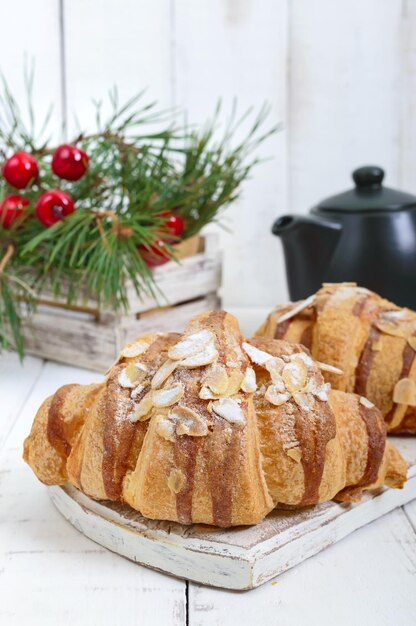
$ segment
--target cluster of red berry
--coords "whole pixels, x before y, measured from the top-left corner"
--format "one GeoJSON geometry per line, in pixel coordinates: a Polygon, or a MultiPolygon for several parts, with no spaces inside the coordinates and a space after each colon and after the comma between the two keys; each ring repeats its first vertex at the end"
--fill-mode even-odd
{"type": "MultiPolygon", "coordinates": [[[[182,234],[185,226],[184,219],[170,211],[164,211],[157,216],[164,218],[164,229],[168,235],[164,234],[151,245],[139,245],[138,248],[145,263],[150,267],[161,265],[169,261],[170,256],[165,245],[176,243],[182,234]]],[[[44,226],[49,227],[74,212],[74,201],[69,194],[59,189],[51,189],[41,194],[35,205],[36,216],[44,226]]],[[[58,147],[54,152],[51,165],[53,173],[60,178],[70,181],[79,180],[87,171],[89,158],[85,151],[71,145],[64,144],[58,147]]],[[[3,175],[6,181],[13,187],[20,190],[28,187],[39,180],[39,167],[34,157],[25,152],[17,152],[5,162],[3,169],[3,175]]],[[[0,223],[4,229],[8,229],[18,220],[24,217],[25,210],[30,204],[28,199],[18,194],[11,194],[6,196],[0,205],[0,223]]]]}
{"type": "Polygon", "coordinates": [[[160,238],[154,242],[155,245],[148,246],[140,245],[138,247],[144,261],[149,267],[153,267],[161,265],[171,260],[166,248],[166,244],[170,244],[177,243],[178,238],[182,235],[185,225],[184,220],[179,216],[170,211],[164,211],[158,215],[166,220],[164,226],[173,239],[160,238]]]}
{"type": "MultiPolygon", "coordinates": [[[[73,181],[80,179],[86,172],[89,160],[88,155],[82,150],[74,146],[64,144],[58,147],[53,154],[51,167],[55,175],[62,179],[73,181]]],[[[41,194],[36,204],[35,209],[37,217],[44,226],[49,227],[74,211],[74,202],[69,194],[58,189],[51,189],[41,194]]],[[[3,169],[3,175],[6,181],[13,187],[20,190],[26,188],[36,182],[39,177],[39,169],[36,160],[29,154],[25,152],[15,152],[5,163],[3,169]]],[[[0,206],[0,220],[3,227],[7,229],[18,219],[22,218],[29,203],[28,199],[21,195],[12,194],[5,197],[0,206]]]]}

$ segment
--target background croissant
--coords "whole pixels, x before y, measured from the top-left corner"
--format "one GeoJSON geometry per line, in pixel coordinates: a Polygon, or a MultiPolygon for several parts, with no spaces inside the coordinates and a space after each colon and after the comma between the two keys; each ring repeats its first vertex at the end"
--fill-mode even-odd
{"type": "Polygon", "coordinates": [[[416,434],[416,313],[408,309],[400,308],[367,289],[357,287],[355,283],[336,284],[326,284],[313,296],[302,303],[292,303],[276,308],[257,331],[256,335],[272,338],[283,338],[289,341],[299,342],[309,348],[314,358],[342,369],[342,375],[326,372],[324,376],[333,388],[363,395],[373,402],[382,411],[389,432],[416,434]]]}
{"type": "Polygon", "coordinates": [[[212,311],[198,316],[190,321],[184,334],[152,334],[143,336],[126,347],[102,384],[90,385],[66,385],[45,401],[37,413],[30,435],[25,441],[24,457],[40,480],[48,484],[71,483],[91,497],[125,502],[148,518],[177,521],[186,524],[197,522],[224,527],[258,522],[277,505],[306,506],[331,499],[358,500],[363,489],[384,484],[401,488],[406,478],[406,465],[397,450],[386,441],[384,422],[377,408],[360,396],[331,390],[324,382],[318,367],[303,347],[282,341],[257,338],[245,343],[234,317],[222,311],[212,311]]]}

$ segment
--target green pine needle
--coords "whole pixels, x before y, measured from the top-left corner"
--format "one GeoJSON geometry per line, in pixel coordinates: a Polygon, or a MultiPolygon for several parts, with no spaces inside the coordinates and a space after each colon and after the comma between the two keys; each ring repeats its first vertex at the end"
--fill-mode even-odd
{"type": "MultiPolygon", "coordinates": [[[[28,96],[28,124],[4,78],[0,102],[0,162],[18,150],[28,151],[38,160],[40,179],[21,193],[31,202],[26,217],[8,229],[0,228],[0,262],[11,242],[15,252],[0,277],[0,345],[7,349],[14,347],[21,356],[25,349],[21,331],[22,317],[36,306],[34,295],[46,287],[56,297],[64,297],[68,304],[80,302],[87,297],[96,299],[100,307],[118,310],[128,308],[127,287],[130,282],[139,296],[144,293],[157,297],[158,293],[152,274],[140,253],[139,246],[153,246],[157,240],[170,238],[161,213],[168,210],[181,216],[185,223],[184,238],[197,234],[205,224],[217,220],[223,209],[239,197],[241,185],[257,162],[255,151],[277,128],[262,132],[268,111],[263,107],[239,142],[234,141],[237,131],[239,136],[252,115],[250,111],[238,119],[235,106],[223,134],[219,134],[220,105],[216,110],[213,120],[201,130],[178,127],[171,112],[157,110],[156,103],[145,103],[143,91],[120,106],[116,89],[108,94],[112,109],[107,119],[103,120],[101,101],[95,103],[97,131],[93,133],[82,132],[71,142],[86,151],[90,159],[87,173],[77,182],[59,180],[50,169],[53,150],[47,138],[52,119],[52,108],[37,129],[33,104],[34,75],[32,70],[25,77],[28,96]],[[43,191],[59,188],[71,195],[75,203],[75,213],[46,229],[36,218],[34,208],[43,191]]],[[[0,178],[0,197],[17,192],[0,178]]],[[[167,245],[167,253],[174,259],[174,247],[167,245]]]]}

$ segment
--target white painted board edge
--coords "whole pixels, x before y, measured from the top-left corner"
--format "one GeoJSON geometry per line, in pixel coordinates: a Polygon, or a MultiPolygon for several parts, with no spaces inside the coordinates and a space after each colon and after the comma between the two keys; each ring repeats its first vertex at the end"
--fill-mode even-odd
{"type": "MultiPolygon", "coordinates": [[[[275,511],[261,523],[249,528],[222,529],[212,532],[200,527],[185,527],[178,524],[148,520],[137,513],[117,505],[92,500],[71,486],[49,488],[50,496],[54,504],[64,517],[82,533],[97,543],[133,561],[160,571],[210,586],[239,590],[255,588],[343,538],[355,530],[406,503],[416,497],[416,464],[409,468],[408,480],[403,490],[385,488],[373,493],[367,492],[360,503],[353,504],[325,503],[309,509],[291,514],[275,511]]],[[[416,449],[413,441],[411,447],[416,449]]]]}

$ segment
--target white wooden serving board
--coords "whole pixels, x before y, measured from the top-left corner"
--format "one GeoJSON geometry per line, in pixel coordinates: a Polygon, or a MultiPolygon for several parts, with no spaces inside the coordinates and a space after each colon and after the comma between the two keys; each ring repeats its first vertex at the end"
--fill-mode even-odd
{"type": "Polygon", "coordinates": [[[361,502],[356,504],[344,504],[329,502],[299,511],[274,511],[261,523],[252,527],[242,527],[223,530],[199,525],[185,526],[171,522],[159,522],[146,519],[127,506],[101,501],[94,501],[71,486],[49,488],[51,500],[65,518],[81,532],[99,544],[133,561],[163,572],[211,586],[239,590],[250,589],[260,585],[343,538],[355,530],[406,503],[416,497],[416,439],[401,437],[391,437],[409,463],[408,480],[403,490],[385,488],[372,493],[366,493],[361,502]]]}

